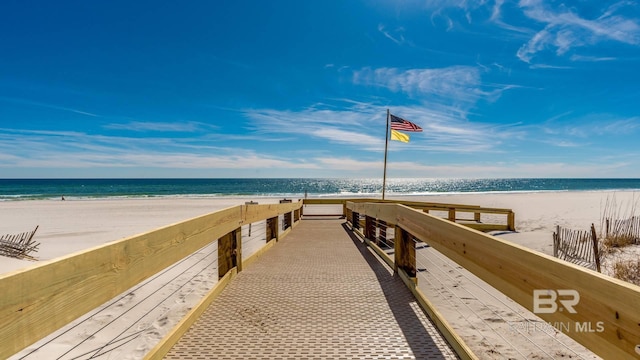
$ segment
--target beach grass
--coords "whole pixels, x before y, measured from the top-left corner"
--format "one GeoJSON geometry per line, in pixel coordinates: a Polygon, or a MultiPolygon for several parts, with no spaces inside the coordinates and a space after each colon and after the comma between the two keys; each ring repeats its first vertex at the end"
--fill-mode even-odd
{"type": "Polygon", "coordinates": [[[613,271],[613,276],[618,279],[637,285],[640,285],[640,259],[632,260],[616,259],[612,265],[613,271]]]}
{"type": "Polygon", "coordinates": [[[610,276],[636,285],[640,285],[640,257],[638,249],[640,237],[640,218],[637,213],[638,207],[638,200],[634,195],[625,202],[619,203],[614,194],[606,198],[601,217],[601,231],[599,243],[600,255],[602,259],[606,259],[606,267],[610,276]]]}

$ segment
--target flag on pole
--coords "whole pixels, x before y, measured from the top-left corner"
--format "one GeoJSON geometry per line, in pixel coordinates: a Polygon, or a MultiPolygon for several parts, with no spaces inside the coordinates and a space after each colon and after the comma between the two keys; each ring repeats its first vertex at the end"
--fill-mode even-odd
{"type": "Polygon", "coordinates": [[[422,132],[423,130],[421,127],[413,123],[401,118],[391,114],[390,113],[391,129],[396,130],[400,130],[410,132],[422,132]]]}
{"type": "Polygon", "coordinates": [[[409,132],[421,132],[423,131],[421,127],[413,123],[391,114],[389,109],[387,109],[386,124],[385,150],[384,155],[384,167],[382,189],[382,199],[385,199],[386,180],[387,164],[387,158],[389,139],[407,143],[410,141],[410,136],[397,130],[409,132]]]}
{"type": "Polygon", "coordinates": [[[391,132],[391,140],[394,140],[402,142],[407,143],[411,140],[410,139],[409,135],[392,129],[391,132]]]}

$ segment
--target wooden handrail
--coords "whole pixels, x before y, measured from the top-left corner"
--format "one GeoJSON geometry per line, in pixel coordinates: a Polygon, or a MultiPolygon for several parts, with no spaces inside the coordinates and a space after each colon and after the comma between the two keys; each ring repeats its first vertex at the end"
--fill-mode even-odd
{"type": "Polygon", "coordinates": [[[352,212],[382,220],[393,224],[434,248],[521,305],[530,310],[550,324],[564,324],[557,328],[595,353],[606,358],[625,359],[636,359],[640,348],[640,286],[620,281],[526,248],[403,205],[347,202],[347,209],[352,212]]]}
{"type": "MultiPolygon", "coordinates": [[[[164,227],[139,235],[102,245],[67,256],[42,263],[30,268],[0,276],[0,358],[7,358],[104,303],[119,294],[214,241],[223,238],[219,245],[224,249],[219,254],[227,265],[221,277],[231,270],[242,270],[241,248],[238,242],[242,225],[274,218],[301,209],[302,201],[292,203],[259,205],[255,204],[239,205],[164,227]]],[[[275,225],[273,229],[276,240],[285,235],[275,225]]],[[[268,220],[266,226],[273,225],[268,220]]]]}
{"type": "Polygon", "coordinates": [[[447,219],[454,221],[458,220],[475,221],[475,223],[466,223],[463,225],[482,231],[502,230],[511,231],[515,231],[515,214],[511,209],[503,208],[491,208],[465,204],[455,204],[431,202],[410,201],[398,200],[387,200],[363,198],[325,198],[321,199],[303,199],[303,205],[343,205],[343,210],[342,215],[347,216],[346,203],[353,203],[392,204],[392,205],[399,204],[413,208],[422,210],[426,212],[435,211],[447,212],[447,219]],[[499,214],[506,215],[506,224],[485,224],[481,223],[481,214],[499,214]],[[457,219],[457,213],[474,213],[474,219],[457,219]]]}

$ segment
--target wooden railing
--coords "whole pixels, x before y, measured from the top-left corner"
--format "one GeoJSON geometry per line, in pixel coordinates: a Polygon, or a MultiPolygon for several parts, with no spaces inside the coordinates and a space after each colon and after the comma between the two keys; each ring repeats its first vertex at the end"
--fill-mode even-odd
{"type": "MultiPolygon", "coordinates": [[[[382,222],[395,230],[393,260],[379,248],[378,253],[385,258],[406,281],[407,285],[429,306],[428,299],[416,289],[416,276],[415,247],[416,241],[428,244],[550,324],[563,324],[557,328],[598,355],[612,359],[638,359],[640,353],[640,287],[633,285],[525,248],[458,224],[403,205],[374,202],[346,202],[347,220],[352,223],[352,227],[366,238],[371,238],[371,223],[382,222]]],[[[438,325],[441,329],[449,327],[447,322],[438,325]]]]}
{"type": "MultiPolygon", "coordinates": [[[[300,219],[301,200],[282,204],[248,204],[232,207],[132,237],[100,246],[52,261],[21,271],[0,276],[0,358],[7,358],[60,328],[119,294],[210,243],[218,241],[218,264],[220,281],[210,293],[170,335],[175,338],[179,337],[197,317],[199,311],[203,311],[207,301],[211,302],[212,294],[220,291],[243,265],[260,256],[261,251],[242,261],[241,226],[266,220],[266,251],[277,240],[285,236],[300,219]],[[288,221],[287,228],[283,230],[279,223],[280,216],[288,221]]],[[[150,358],[158,355],[168,343],[164,342],[150,353],[150,358]]]]}
{"type": "MultiPolygon", "coordinates": [[[[385,200],[362,198],[350,198],[346,199],[303,199],[304,205],[343,205],[342,215],[347,216],[346,204],[349,202],[358,203],[400,204],[429,213],[439,213],[444,215],[443,217],[449,220],[480,231],[515,231],[515,214],[511,209],[483,207],[474,205],[411,201],[397,200],[385,200]],[[495,222],[483,222],[482,215],[493,215],[504,216],[504,221],[499,223],[495,222]],[[472,213],[473,217],[467,216],[463,215],[472,213]]],[[[334,214],[322,214],[325,215],[336,215],[334,214]]]]}

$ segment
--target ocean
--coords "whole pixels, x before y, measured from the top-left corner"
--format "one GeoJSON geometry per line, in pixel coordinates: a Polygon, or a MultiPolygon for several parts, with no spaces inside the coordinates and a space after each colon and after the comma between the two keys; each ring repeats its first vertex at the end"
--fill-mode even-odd
{"type": "MultiPolygon", "coordinates": [[[[381,196],[382,179],[330,179],[308,178],[241,178],[235,179],[217,178],[215,179],[0,179],[0,201],[43,199],[59,199],[63,196],[67,199],[162,197],[253,197],[258,196],[281,197],[302,197],[306,194],[310,197],[363,196],[372,197],[381,196]]],[[[387,179],[386,196],[401,195],[427,195],[473,193],[527,192],[589,191],[640,190],[640,179],[562,179],[540,178],[523,178],[519,179],[387,179]]]]}

